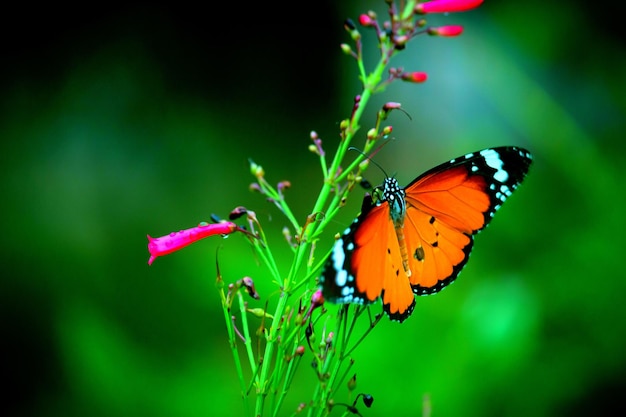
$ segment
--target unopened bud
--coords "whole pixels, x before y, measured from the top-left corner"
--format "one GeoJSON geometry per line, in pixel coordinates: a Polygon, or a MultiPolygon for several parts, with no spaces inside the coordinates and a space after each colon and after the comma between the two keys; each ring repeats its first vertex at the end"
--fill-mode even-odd
{"type": "Polygon", "coordinates": [[[410,38],[406,35],[398,35],[393,37],[393,42],[397,49],[403,49],[406,45],[410,38]]]}
{"type": "Polygon", "coordinates": [[[258,300],[260,297],[258,293],[256,292],[252,278],[248,277],[244,277],[241,281],[246,290],[251,297],[258,300]]]}
{"type": "Polygon", "coordinates": [[[397,102],[388,102],[383,105],[383,110],[387,112],[388,112],[395,109],[399,109],[401,108],[401,104],[397,102]]]}
{"type": "Polygon", "coordinates": [[[282,181],[277,184],[277,189],[279,193],[281,193],[285,190],[291,187],[291,183],[288,181],[282,181]]]}
{"type": "Polygon", "coordinates": [[[457,25],[449,25],[445,26],[437,27],[432,27],[428,28],[427,33],[430,35],[435,36],[452,37],[460,35],[463,31],[463,26],[457,25]]]}
{"type": "MultiPolygon", "coordinates": [[[[235,220],[247,214],[247,212],[248,212],[246,208],[242,206],[239,206],[235,208],[229,213],[229,219],[231,220],[235,220]]],[[[258,187],[258,184],[254,184],[257,185],[258,187]]]]}
{"type": "Polygon", "coordinates": [[[261,166],[257,164],[252,161],[250,161],[250,169],[252,174],[258,178],[263,177],[265,173],[262,167],[263,166],[261,166]]]}
{"type": "Polygon", "coordinates": [[[352,39],[355,41],[359,40],[362,37],[356,28],[356,26],[354,23],[351,19],[347,19],[344,23],[344,27],[349,33],[352,39]]]}
{"type": "Polygon", "coordinates": [[[313,294],[311,298],[311,304],[313,308],[316,308],[324,304],[324,298],[321,290],[316,290],[313,294]]]}
{"type": "Polygon", "coordinates": [[[353,53],[352,49],[351,48],[348,44],[344,43],[340,44],[341,51],[343,52],[347,55],[352,55],[353,53]]]}
{"type": "Polygon", "coordinates": [[[272,319],[273,318],[272,315],[268,314],[264,309],[260,308],[253,308],[251,309],[247,309],[247,311],[257,317],[261,318],[265,317],[266,318],[272,319]]]}
{"type": "Polygon", "coordinates": [[[348,381],[347,386],[349,391],[353,391],[356,387],[357,386],[356,379],[356,374],[354,374],[348,381]]]}
{"type": "Polygon", "coordinates": [[[301,356],[303,355],[305,351],[305,347],[301,345],[297,347],[295,352],[295,356],[301,356]]]}
{"type": "Polygon", "coordinates": [[[403,73],[400,78],[404,81],[416,83],[421,83],[426,81],[427,79],[427,73],[423,72],[412,72],[408,73],[403,73]]]}
{"type": "Polygon", "coordinates": [[[359,17],[359,22],[362,26],[367,27],[371,27],[375,25],[375,18],[370,17],[368,14],[361,14],[359,17]]]}

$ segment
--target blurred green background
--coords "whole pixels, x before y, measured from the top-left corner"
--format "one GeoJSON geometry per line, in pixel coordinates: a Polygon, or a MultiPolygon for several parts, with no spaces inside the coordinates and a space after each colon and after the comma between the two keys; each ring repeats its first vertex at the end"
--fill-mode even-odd
{"type": "MultiPolygon", "coordinates": [[[[215,286],[215,253],[218,246],[221,271],[228,282],[250,274],[264,297],[276,300],[276,293],[241,236],[209,239],[147,266],[146,233],[157,236],[195,225],[215,213],[223,217],[238,204],[256,211],[285,271],[291,258],[279,232],[286,222],[264,198],[249,191],[248,157],[265,167],[269,182],[292,181],[287,196],[297,217],[305,219],[321,185],[319,162],[308,150],[310,130],[317,130],[330,153],[338,137],[338,121],[348,116],[358,87],[354,61],[341,54],[338,44],[350,41],[342,28],[343,20],[372,8],[385,17],[383,0],[350,6],[320,1],[301,12],[293,4],[274,2],[210,11],[179,6],[148,5],[102,6],[91,12],[67,7],[6,9],[1,32],[0,124],[4,231],[0,296],[5,416],[166,416],[239,415],[243,409],[215,286]]],[[[420,298],[413,316],[401,325],[384,320],[355,354],[358,390],[374,395],[373,409],[360,408],[362,415],[421,415],[422,399],[427,394],[435,416],[583,416],[604,414],[626,387],[626,286],[621,259],[625,248],[624,137],[626,106],[626,58],[618,23],[624,6],[604,4],[601,12],[583,2],[551,3],[534,0],[522,2],[488,2],[475,12],[431,17],[431,24],[463,24],[467,31],[457,39],[417,37],[395,65],[430,73],[424,85],[396,83],[374,102],[370,115],[385,101],[400,101],[412,119],[397,111],[390,119],[396,140],[376,156],[376,161],[405,184],[426,169],[458,155],[495,145],[521,145],[536,154],[530,176],[477,240],[471,261],[453,286],[437,296],[420,298]]],[[[285,402],[284,416],[310,398],[314,375],[303,361],[297,383],[285,402]]],[[[337,233],[358,213],[360,190],[335,223],[337,233]]],[[[370,169],[370,182],[381,182],[380,173],[370,169]]],[[[330,235],[319,247],[330,248],[330,235]]]]}

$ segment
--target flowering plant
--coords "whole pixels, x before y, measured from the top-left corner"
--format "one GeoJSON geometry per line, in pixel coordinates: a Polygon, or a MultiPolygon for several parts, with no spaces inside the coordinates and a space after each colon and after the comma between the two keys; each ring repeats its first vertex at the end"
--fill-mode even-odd
{"type": "Polygon", "coordinates": [[[289,224],[284,233],[293,254],[293,260],[288,271],[279,271],[272,249],[254,212],[241,206],[230,212],[229,221],[218,221],[212,224],[203,223],[196,227],[149,240],[150,264],[159,256],[166,255],[208,236],[240,233],[247,238],[256,255],[267,268],[268,276],[260,279],[271,279],[279,289],[277,299],[265,304],[268,308],[249,308],[245,297],[260,298],[250,276],[234,280],[222,276],[217,262],[217,287],[220,294],[229,343],[232,351],[246,415],[278,415],[303,357],[310,363],[316,376],[311,398],[304,401],[292,412],[316,416],[328,415],[333,409],[360,415],[360,402],[367,407],[372,406],[373,398],[370,394],[356,392],[356,374],[353,370],[354,360],[349,357],[379,321],[383,314],[371,312],[369,305],[346,305],[335,307],[326,306],[317,278],[328,253],[316,248],[316,244],[358,183],[369,162],[368,156],[384,145],[393,127],[385,123],[390,112],[402,108],[398,102],[388,102],[380,109],[372,126],[365,131],[364,140],[354,160],[346,163],[346,155],[361,132],[362,115],[372,96],[383,91],[386,86],[397,80],[414,83],[426,82],[427,73],[391,67],[391,59],[405,49],[409,41],[419,35],[458,36],[464,29],[457,25],[436,27],[428,26],[425,17],[429,13],[465,11],[479,6],[483,0],[436,0],[425,2],[413,0],[387,1],[389,21],[380,22],[376,13],[370,11],[358,17],[358,27],[375,31],[378,42],[379,60],[370,72],[365,68],[361,35],[356,23],[347,19],[344,26],[353,44],[342,43],[341,50],[356,61],[362,90],[355,98],[350,115],[339,124],[339,142],[329,145],[336,150],[329,156],[317,133],[311,131],[309,150],[318,157],[322,173],[320,190],[316,201],[306,217],[292,213],[283,191],[291,185],[285,181],[274,186],[266,180],[265,169],[253,162],[249,164],[256,181],[250,187],[263,195],[283,214],[289,224]],[[250,314],[262,319],[261,332],[250,332],[248,318],[250,314]],[[343,385],[348,389],[348,400],[337,398],[338,388],[343,385]],[[238,352],[243,347],[249,363],[242,363],[238,352]],[[366,323],[365,327],[356,325],[359,319],[366,323]],[[254,410],[250,405],[249,397],[254,400],[254,410]],[[234,223],[243,219],[242,226],[234,223]]]}

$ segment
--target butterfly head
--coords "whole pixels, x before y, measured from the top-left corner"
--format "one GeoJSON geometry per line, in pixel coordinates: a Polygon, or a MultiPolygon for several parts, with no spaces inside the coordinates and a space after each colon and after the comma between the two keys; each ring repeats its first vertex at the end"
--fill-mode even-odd
{"type": "Polygon", "coordinates": [[[391,220],[397,225],[403,224],[406,211],[405,191],[394,177],[386,177],[381,188],[379,188],[380,192],[380,197],[377,204],[380,204],[386,201],[389,205],[390,212],[389,210],[391,220]]]}

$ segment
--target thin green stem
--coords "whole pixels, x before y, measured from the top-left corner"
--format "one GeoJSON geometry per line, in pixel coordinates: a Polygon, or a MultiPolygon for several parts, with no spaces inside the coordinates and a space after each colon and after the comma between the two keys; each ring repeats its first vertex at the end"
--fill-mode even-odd
{"type": "Polygon", "coordinates": [[[295,356],[295,350],[296,346],[293,353],[292,353],[284,379],[282,389],[278,395],[278,400],[274,410],[273,417],[277,416],[280,409],[288,391],[292,381],[294,373],[301,361],[301,356],[295,356]]]}
{"type": "Polygon", "coordinates": [[[246,416],[250,416],[250,410],[246,394],[247,390],[242,366],[240,360],[237,347],[237,342],[236,340],[237,336],[234,329],[234,326],[226,298],[222,289],[220,292],[225,322],[227,328],[229,344],[231,348],[236,370],[241,387],[241,392],[244,408],[244,412],[246,416]]]}
{"type": "Polygon", "coordinates": [[[283,290],[280,294],[279,298],[273,317],[272,323],[267,334],[267,342],[263,358],[260,376],[260,383],[262,384],[259,388],[259,393],[256,400],[255,411],[255,416],[262,416],[263,414],[264,403],[269,383],[268,378],[273,361],[274,351],[278,342],[277,338],[277,334],[279,330],[279,326],[287,305],[289,298],[287,293],[283,290]]]}
{"type": "MultiPolygon", "coordinates": [[[[244,339],[244,344],[250,364],[250,368],[253,375],[257,375],[257,366],[252,347],[251,338],[247,318],[246,304],[241,293],[238,290],[237,295],[240,309],[242,326],[244,339]]],[[[257,381],[258,384],[258,378],[257,381]]]]}

